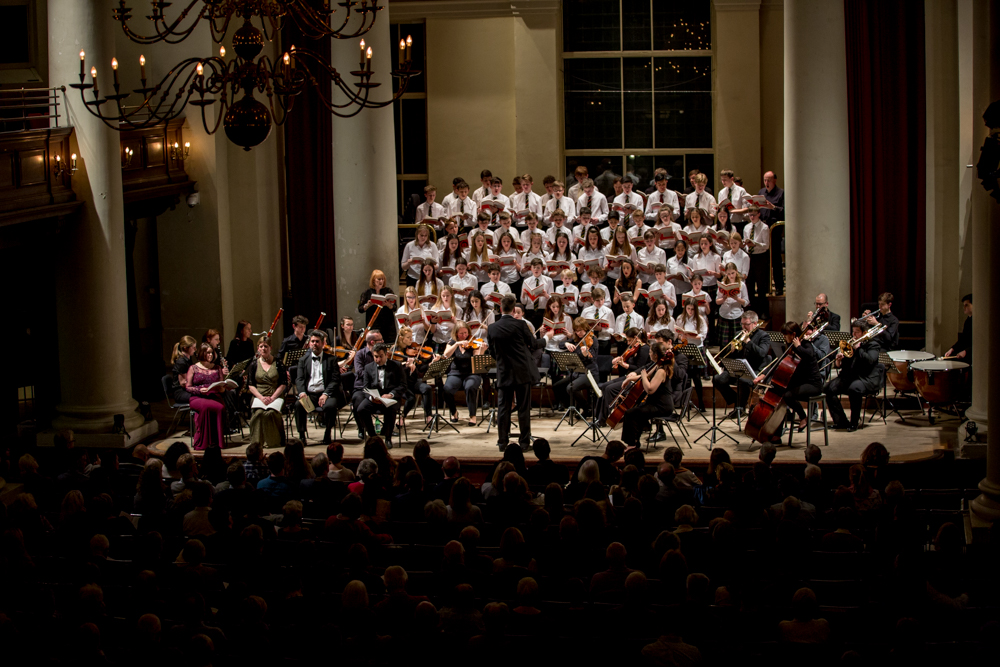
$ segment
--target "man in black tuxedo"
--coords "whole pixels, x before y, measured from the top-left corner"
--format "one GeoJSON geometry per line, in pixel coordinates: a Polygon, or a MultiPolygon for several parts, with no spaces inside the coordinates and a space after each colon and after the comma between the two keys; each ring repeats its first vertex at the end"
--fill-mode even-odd
{"type": "MultiPolygon", "coordinates": [[[[725,358],[738,359],[745,359],[755,373],[759,373],[764,366],[770,351],[770,340],[768,334],[758,328],[739,351],[732,350],[725,358]]],[[[736,382],[736,391],[729,385],[733,378],[727,370],[723,368],[723,372],[713,377],[713,384],[725,401],[726,405],[732,404],[734,408],[742,407],[753,388],[754,375],[749,374],[739,377],[736,382]]],[[[744,332],[750,332],[758,324],[758,315],[753,311],[746,310],[741,317],[741,327],[744,332]]],[[[725,417],[736,419],[735,410],[725,417]]]]}
{"type": "Polygon", "coordinates": [[[381,398],[396,401],[390,407],[372,397],[367,393],[356,393],[354,399],[355,416],[366,437],[376,435],[372,417],[376,413],[383,415],[383,425],[380,435],[385,439],[387,447],[391,447],[391,439],[401,401],[405,400],[405,383],[403,369],[399,363],[388,359],[390,346],[384,343],[377,343],[372,350],[373,360],[364,367],[364,389],[375,389],[381,398]]]}
{"type": "MultiPolygon", "coordinates": [[[[343,392],[340,385],[340,370],[336,359],[333,355],[325,354],[323,349],[326,342],[326,333],[321,330],[310,331],[308,342],[309,351],[298,360],[295,382],[299,399],[308,396],[317,409],[323,412],[325,425],[324,444],[331,443],[331,430],[335,420],[336,413],[342,403],[343,392]]],[[[307,414],[300,399],[295,408],[297,430],[302,441],[306,442],[306,432],[307,414]]]]}
{"type": "Polygon", "coordinates": [[[840,331],[841,321],[841,316],[832,312],[829,308],[828,297],[824,292],[817,295],[814,303],[815,307],[815,311],[810,311],[807,316],[807,321],[813,320],[814,315],[818,315],[817,319],[814,324],[818,327],[825,322],[829,323],[824,331],[840,331]]]}
{"type": "Polygon", "coordinates": [[[518,409],[519,443],[522,449],[529,449],[531,444],[530,427],[531,387],[541,379],[532,357],[532,350],[540,343],[544,346],[544,341],[533,337],[526,322],[516,319],[512,315],[516,302],[515,295],[505,295],[500,302],[502,317],[488,327],[487,334],[488,348],[496,360],[498,393],[498,446],[501,452],[506,448],[510,432],[512,403],[516,400],[518,409]]]}

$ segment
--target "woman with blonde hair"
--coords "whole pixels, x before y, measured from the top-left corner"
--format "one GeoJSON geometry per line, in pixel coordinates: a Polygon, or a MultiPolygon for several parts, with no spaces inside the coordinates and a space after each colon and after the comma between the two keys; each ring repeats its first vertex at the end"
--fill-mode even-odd
{"type": "Polygon", "coordinates": [[[433,310],[439,313],[446,311],[450,311],[452,317],[451,321],[441,321],[437,323],[432,338],[436,348],[443,350],[446,345],[452,341],[452,333],[455,329],[461,314],[456,305],[453,292],[451,288],[446,286],[441,289],[437,302],[433,305],[433,310]]]}
{"type": "Polygon", "coordinates": [[[417,227],[414,240],[407,243],[404,249],[401,261],[401,269],[406,272],[406,286],[415,286],[419,278],[424,259],[433,259],[436,263],[439,259],[439,249],[434,236],[434,230],[428,225],[422,224],[417,227]]]}
{"type": "Polygon", "coordinates": [[[460,390],[464,390],[465,398],[469,413],[468,426],[475,426],[479,390],[482,383],[482,377],[472,373],[472,357],[483,354],[486,346],[480,346],[475,349],[470,345],[472,330],[466,322],[459,322],[452,333],[452,343],[445,347],[442,358],[453,358],[444,387],[444,398],[449,409],[452,422],[459,422],[455,395],[460,390]]]}
{"type": "Polygon", "coordinates": [[[172,367],[171,372],[172,377],[171,394],[174,403],[178,405],[188,405],[190,396],[186,390],[187,372],[193,363],[192,358],[197,350],[197,342],[195,338],[185,335],[174,345],[171,358],[172,367]]]}
{"type": "Polygon", "coordinates": [[[379,331],[382,335],[384,342],[391,344],[395,340],[396,330],[394,312],[394,307],[384,307],[379,310],[374,322],[370,322],[377,306],[371,299],[374,294],[383,296],[393,294],[393,290],[388,287],[386,277],[383,271],[377,269],[372,271],[369,282],[369,287],[361,295],[358,306],[358,312],[365,314],[365,328],[371,323],[371,328],[379,331]]]}
{"type": "MultiPolygon", "coordinates": [[[[417,310],[423,310],[418,303],[416,287],[406,287],[401,304],[396,312],[396,322],[399,327],[409,326],[412,331],[413,340],[422,346],[428,343],[436,327],[424,312],[418,322],[405,322],[405,316],[417,310]]],[[[394,341],[397,329],[394,328],[393,335],[394,341]]],[[[383,340],[385,335],[383,331],[383,340]]]]}

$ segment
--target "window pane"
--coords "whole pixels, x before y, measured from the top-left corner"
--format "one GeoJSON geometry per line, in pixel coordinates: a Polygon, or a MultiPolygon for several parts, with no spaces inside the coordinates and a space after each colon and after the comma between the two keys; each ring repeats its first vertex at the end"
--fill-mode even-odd
{"type": "Polygon", "coordinates": [[[711,57],[693,58],[654,58],[654,96],[657,148],[687,147],[708,148],[712,147],[712,128],[711,57]]]}
{"type": "Polygon", "coordinates": [[[710,26],[710,0],[690,0],[686,2],[655,2],[653,8],[653,49],[658,50],[707,50],[712,48],[710,26]]]}
{"type": "Polygon", "coordinates": [[[566,129],[566,149],[589,148],[621,148],[621,61],[617,59],[564,59],[564,90],[566,129]]]}
{"type": "Polygon", "coordinates": [[[648,191],[654,187],[652,181],[655,169],[660,168],[666,169],[670,178],[667,188],[684,190],[677,187],[683,183],[684,155],[676,155],[646,156],[628,156],[629,172],[638,181],[637,190],[648,191]]]}
{"type": "Polygon", "coordinates": [[[613,178],[622,174],[622,158],[618,156],[566,156],[566,178],[571,178],[578,166],[585,166],[588,170],[589,177],[594,180],[597,189],[611,199],[614,195],[613,178]]]}
{"type": "Polygon", "coordinates": [[[624,111],[625,148],[653,148],[652,122],[652,93],[651,58],[626,58],[622,61],[624,81],[624,93],[623,97],[624,111]]]}
{"type": "Polygon", "coordinates": [[[427,173],[427,148],[426,99],[403,99],[402,104],[402,174],[427,173]]]}
{"type": "Polygon", "coordinates": [[[620,41],[619,0],[563,0],[563,50],[567,52],[588,51],[620,51],[620,41]]]}
{"type": "Polygon", "coordinates": [[[622,0],[622,28],[623,50],[651,50],[651,29],[650,0],[622,0]]]}
{"type": "MultiPolygon", "coordinates": [[[[425,53],[426,49],[425,24],[421,23],[414,24],[394,24],[391,31],[392,43],[397,47],[393,49],[395,53],[393,63],[394,67],[399,65],[399,53],[398,44],[400,39],[405,39],[409,35],[413,40],[411,51],[412,68],[421,72],[421,74],[410,79],[405,92],[412,93],[422,93],[426,91],[426,73],[425,53]]],[[[393,78],[393,92],[397,91],[399,86],[399,79],[393,78]]]]}

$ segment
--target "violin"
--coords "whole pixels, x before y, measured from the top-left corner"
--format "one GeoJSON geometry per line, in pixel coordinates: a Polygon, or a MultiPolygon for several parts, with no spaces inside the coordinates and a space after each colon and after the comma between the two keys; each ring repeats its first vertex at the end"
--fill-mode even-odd
{"type": "MultiPolygon", "coordinates": [[[[609,428],[613,430],[621,421],[628,410],[644,401],[646,393],[643,384],[640,371],[636,380],[623,383],[621,392],[610,407],[606,423],[609,428]]],[[[649,372],[672,362],[674,357],[672,351],[667,351],[663,358],[646,366],[642,370],[649,372]]]]}
{"type": "Polygon", "coordinates": [[[642,341],[637,338],[635,342],[630,345],[620,356],[620,359],[613,362],[613,368],[617,368],[622,362],[626,362],[629,358],[633,356],[642,345],[642,341]]]}
{"type": "Polygon", "coordinates": [[[486,343],[484,339],[480,338],[475,338],[470,340],[465,341],[461,341],[464,347],[468,349],[478,350],[482,348],[486,347],[486,343]]]}
{"type": "Polygon", "coordinates": [[[351,355],[355,350],[341,346],[334,347],[328,344],[323,347],[325,353],[333,355],[338,359],[343,359],[351,355]]]}

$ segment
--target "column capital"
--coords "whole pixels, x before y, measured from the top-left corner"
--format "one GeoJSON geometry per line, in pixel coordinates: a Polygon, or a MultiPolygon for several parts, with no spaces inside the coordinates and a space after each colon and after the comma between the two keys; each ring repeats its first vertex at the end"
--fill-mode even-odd
{"type": "Polygon", "coordinates": [[[740,12],[759,11],[762,4],[761,0],[714,0],[713,2],[716,12],[740,12]]]}

